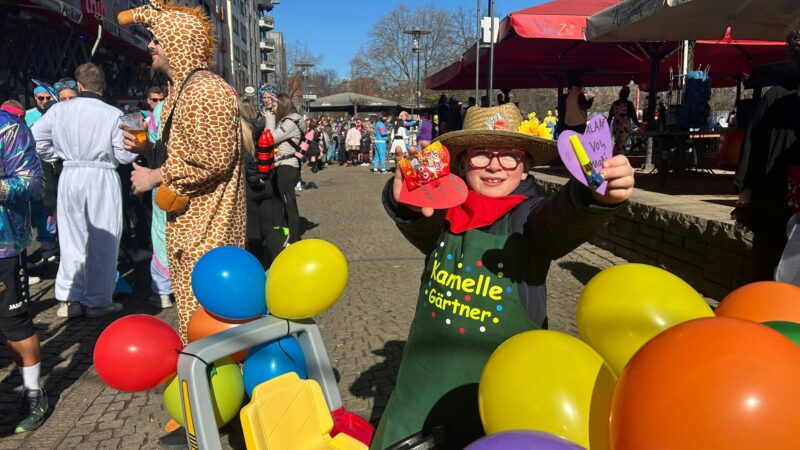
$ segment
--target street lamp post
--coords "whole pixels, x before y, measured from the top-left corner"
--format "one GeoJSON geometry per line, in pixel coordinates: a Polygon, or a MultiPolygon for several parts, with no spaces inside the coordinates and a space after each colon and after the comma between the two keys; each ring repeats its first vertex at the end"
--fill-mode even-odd
{"type": "Polygon", "coordinates": [[[430,34],[432,32],[418,28],[412,28],[414,29],[405,30],[404,34],[413,35],[412,52],[416,54],[417,63],[416,72],[416,109],[419,110],[420,106],[420,59],[421,47],[419,41],[421,36],[430,34]]]}
{"type": "Polygon", "coordinates": [[[301,70],[301,105],[303,114],[306,114],[308,111],[308,106],[306,102],[306,84],[308,73],[307,75],[308,70],[315,65],[314,63],[303,61],[296,63],[296,67],[299,67],[301,70]]]}

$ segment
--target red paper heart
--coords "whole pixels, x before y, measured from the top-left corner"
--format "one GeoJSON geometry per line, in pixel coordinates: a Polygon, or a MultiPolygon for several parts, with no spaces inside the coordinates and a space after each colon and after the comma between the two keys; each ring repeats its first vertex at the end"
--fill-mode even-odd
{"type": "Polygon", "coordinates": [[[468,190],[466,184],[460,177],[451,174],[447,176],[433,181],[428,184],[422,185],[410,192],[404,182],[399,197],[399,202],[402,203],[423,208],[445,209],[462,204],[466,199],[468,190]]]}

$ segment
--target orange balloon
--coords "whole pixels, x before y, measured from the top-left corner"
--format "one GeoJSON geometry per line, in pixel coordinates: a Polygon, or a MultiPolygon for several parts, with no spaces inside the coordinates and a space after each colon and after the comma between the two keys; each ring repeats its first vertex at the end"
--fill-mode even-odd
{"type": "Polygon", "coordinates": [[[742,286],[729,294],[721,302],[715,312],[718,317],[732,317],[744,319],[756,322],[783,321],[800,323],[800,287],[786,283],[774,281],[763,281],[742,286]]]}
{"type": "Polygon", "coordinates": [[[613,450],[669,449],[691,450],[798,449],[800,390],[800,348],[781,334],[765,326],[748,321],[730,318],[702,318],[674,326],[653,338],[632,358],[619,380],[613,399],[610,426],[611,446],[613,450]]]}
{"type": "MultiPolygon", "coordinates": [[[[257,319],[256,318],[241,320],[235,320],[223,319],[208,312],[203,307],[199,307],[192,316],[188,324],[187,337],[190,343],[220,332],[257,319]]],[[[230,358],[237,362],[243,360],[247,355],[248,350],[244,350],[231,355],[230,358]]]]}

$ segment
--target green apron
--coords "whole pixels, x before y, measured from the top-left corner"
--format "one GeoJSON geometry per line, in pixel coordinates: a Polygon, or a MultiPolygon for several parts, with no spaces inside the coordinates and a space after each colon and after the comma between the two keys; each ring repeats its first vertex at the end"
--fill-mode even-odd
{"type": "Polygon", "coordinates": [[[382,450],[410,435],[436,426],[445,425],[448,436],[446,448],[462,448],[484,434],[478,411],[477,391],[481,372],[490,354],[505,340],[521,332],[538,328],[529,318],[521,304],[516,282],[524,279],[524,247],[519,234],[508,235],[508,213],[502,220],[501,233],[492,234],[472,229],[459,236],[444,232],[433,253],[429,256],[420,291],[416,311],[402,358],[395,389],[388,403],[370,449],[382,450]]]}

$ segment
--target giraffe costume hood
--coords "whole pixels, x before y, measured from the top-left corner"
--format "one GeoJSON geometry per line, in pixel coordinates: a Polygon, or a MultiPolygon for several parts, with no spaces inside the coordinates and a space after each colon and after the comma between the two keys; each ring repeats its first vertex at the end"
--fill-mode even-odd
{"type": "Polygon", "coordinates": [[[221,246],[245,246],[245,193],[241,168],[241,139],[237,102],[232,89],[222,78],[206,70],[212,62],[215,45],[210,21],[201,7],[188,8],[157,0],[151,0],[149,4],[121,12],[117,18],[121,25],[140,24],[151,32],[166,54],[171,69],[170,92],[164,104],[159,134],[163,133],[167,118],[172,115],[166,161],[161,168],[164,188],[182,198],[188,198],[188,205],[182,210],[168,211],[166,236],[169,270],[179,314],[179,332],[186,343],[188,321],[199,305],[191,290],[191,272],[198,259],[209,250],[221,246]]]}

